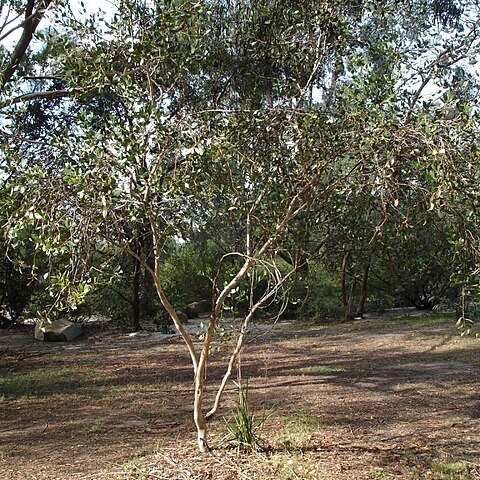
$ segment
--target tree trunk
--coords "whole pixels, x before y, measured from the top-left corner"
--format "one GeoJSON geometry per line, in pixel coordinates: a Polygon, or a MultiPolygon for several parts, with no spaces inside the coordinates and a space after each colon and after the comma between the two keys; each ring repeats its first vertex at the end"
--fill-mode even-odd
{"type": "Polygon", "coordinates": [[[344,307],[347,307],[347,302],[346,281],[346,271],[348,259],[350,255],[351,254],[347,252],[344,256],[342,264],[342,277],[341,281],[342,291],[342,302],[344,307]]]}
{"type": "Polygon", "coordinates": [[[199,368],[195,375],[195,387],[194,410],[194,420],[197,431],[197,438],[199,451],[202,453],[206,453],[210,450],[206,439],[207,427],[205,416],[203,412],[203,398],[204,376],[204,368],[199,368]]]}
{"type": "Polygon", "coordinates": [[[356,284],[356,278],[357,277],[353,276],[349,295],[345,312],[345,320],[352,320],[353,316],[352,315],[352,310],[354,297],[354,293],[356,284]]]}
{"type": "Polygon", "coordinates": [[[134,331],[138,331],[141,330],[140,317],[140,288],[141,266],[141,262],[137,258],[133,258],[133,267],[132,290],[132,309],[131,326],[134,331]]]}
{"type": "Polygon", "coordinates": [[[368,279],[370,264],[369,262],[364,268],[361,287],[360,296],[359,302],[355,313],[355,317],[363,318],[365,309],[365,304],[367,295],[368,279]]]}

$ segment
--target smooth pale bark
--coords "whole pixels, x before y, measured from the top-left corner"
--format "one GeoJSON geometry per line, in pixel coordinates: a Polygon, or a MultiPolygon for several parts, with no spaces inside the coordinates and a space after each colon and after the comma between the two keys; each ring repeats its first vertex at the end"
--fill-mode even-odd
{"type": "Polygon", "coordinates": [[[197,369],[195,376],[195,387],[194,410],[194,421],[197,431],[197,439],[199,451],[203,453],[208,452],[209,448],[206,437],[207,431],[207,425],[204,413],[203,412],[203,394],[205,375],[204,369],[197,369]]]}

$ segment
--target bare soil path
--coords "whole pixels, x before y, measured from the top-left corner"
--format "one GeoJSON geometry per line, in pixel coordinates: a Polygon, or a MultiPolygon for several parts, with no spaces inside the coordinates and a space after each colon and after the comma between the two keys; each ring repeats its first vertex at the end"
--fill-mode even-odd
{"type": "MultiPolygon", "coordinates": [[[[160,339],[152,334],[134,337],[116,332],[92,332],[69,344],[43,344],[31,340],[31,331],[0,332],[0,480],[91,479],[355,479],[480,479],[480,339],[458,337],[452,320],[435,318],[375,319],[328,327],[284,326],[254,336],[242,353],[242,377],[248,380],[250,401],[261,417],[264,407],[271,413],[263,433],[265,449],[259,453],[238,456],[236,450],[221,441],[226,429],[222,414],[229,416],[237,398],[234,384],[230,386],[222,413],[211,425],[210,437],[215,450],[207,458],[197,455],[191,414],[192,374],[188,356],[178,337],[160,339]]],[[[225,349],[214,355],[208,377],[215,383],[223,373],[225,349]]]]}

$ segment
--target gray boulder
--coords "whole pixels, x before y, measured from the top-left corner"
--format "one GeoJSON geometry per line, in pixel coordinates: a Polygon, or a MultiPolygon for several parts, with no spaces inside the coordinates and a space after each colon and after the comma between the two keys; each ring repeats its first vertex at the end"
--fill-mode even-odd
{"type": "Polygon", "coordinates": [[[35,328],[35,339],[40,341],[51,342],[59,342],[70,341],[81,335],[82,331],[82,327],[80,324],[71,322],[66,320],[56,320],[51,323],[43,322],[36,323],[35,328]]]}

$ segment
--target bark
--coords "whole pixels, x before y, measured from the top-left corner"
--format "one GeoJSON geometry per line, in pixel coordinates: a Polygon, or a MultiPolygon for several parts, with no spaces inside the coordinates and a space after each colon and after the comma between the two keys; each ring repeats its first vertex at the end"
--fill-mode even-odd
{"type": "Polygon", "coordinates": [[[131,325],[133,330],[137,331],[141,330],[140,317],[140,289],[141,267],[141,261],[137,258],[133,257],[133,261],[132,296],[132,312],[131,325]]]}
{"type": "Polygon", "coordinates": [[[360,293],[360,297],[355,314],[355,317],[363,318],[365,309],[365,304],[367,295],[368,279],[370,266],[369,262],[364,268],[360,293]]]}
{"type": "Polygon", "coordinates": [[[13,51],[8,63],[2,74],[2,87],[4,87],[12,78],[24,56],[30,44],[34,34],[47,9],[52,2],[52,0],[42,0],[34,12],[34,0],[28,0],[25,12],[25,19],[23,23],[23,29],[22,34],[13,51]]]}
{"type": "Polygon", "coordinates": [[[277,252],[278,256],[291,266],[296,268],[297,271],[306,276],[308,276],[309,268],[307,258],[303,255],[298,255],[297,259],[292,258],[283,251],[277,252]]]}
{"type": "MultiPolygon", "coordinates": [[[[73,96],[76,94],[86,93],[88,91],[80,88],[73,88],[69,89],[53,90],[35,92],[24,94],[9,100],[8,104],[14,104],[23,102],[27,102],[42,99],[49,99],[66,97],[73,96]]],[[[5,106],[8,103],[5,103],[0,105],[1,107],[5,106]]]]}
{"type": "Polygon", "coordinates": [[[347,307],[347,302],[346,281],[346,273],[347,263],[350,255],[351,254],[347,252],[344,256],[342,264],[342,281],[341,279],[342,285],[341,283],[342,291],[342,302],[344,307],[347,307]]]}
{"type": "Polygon", "coordinates": [[[353,318],[352,314],[352,310],[354,297],[354,293],[356,285],[356,278],[357,277],[353,276],[352,282],[348,299],[346,307],[345,316],[345,320],[350,320],[353,318]]]}
{"type": "Polygon", "coordinates": [[[194,420],[197,431],[197,439],[199,451],[202,453],[206,453],[210,450],[207,442],[206,435],[207,426],[205,417],[203,411],[203,396],[205,372],[205,367],[203,364],[202,368],[197,369],[195,376],[195,387],[194,410],[194,420]]]}
{"type": "Polygon", "coordinates": [[[335,98],[336,91],[338,79],[341,73],[339,64],[340,60],[336,56],[330,84],[330,85],[326,94],[325,99],[325,109],[329,111],[331,107],[335,98]]]}

